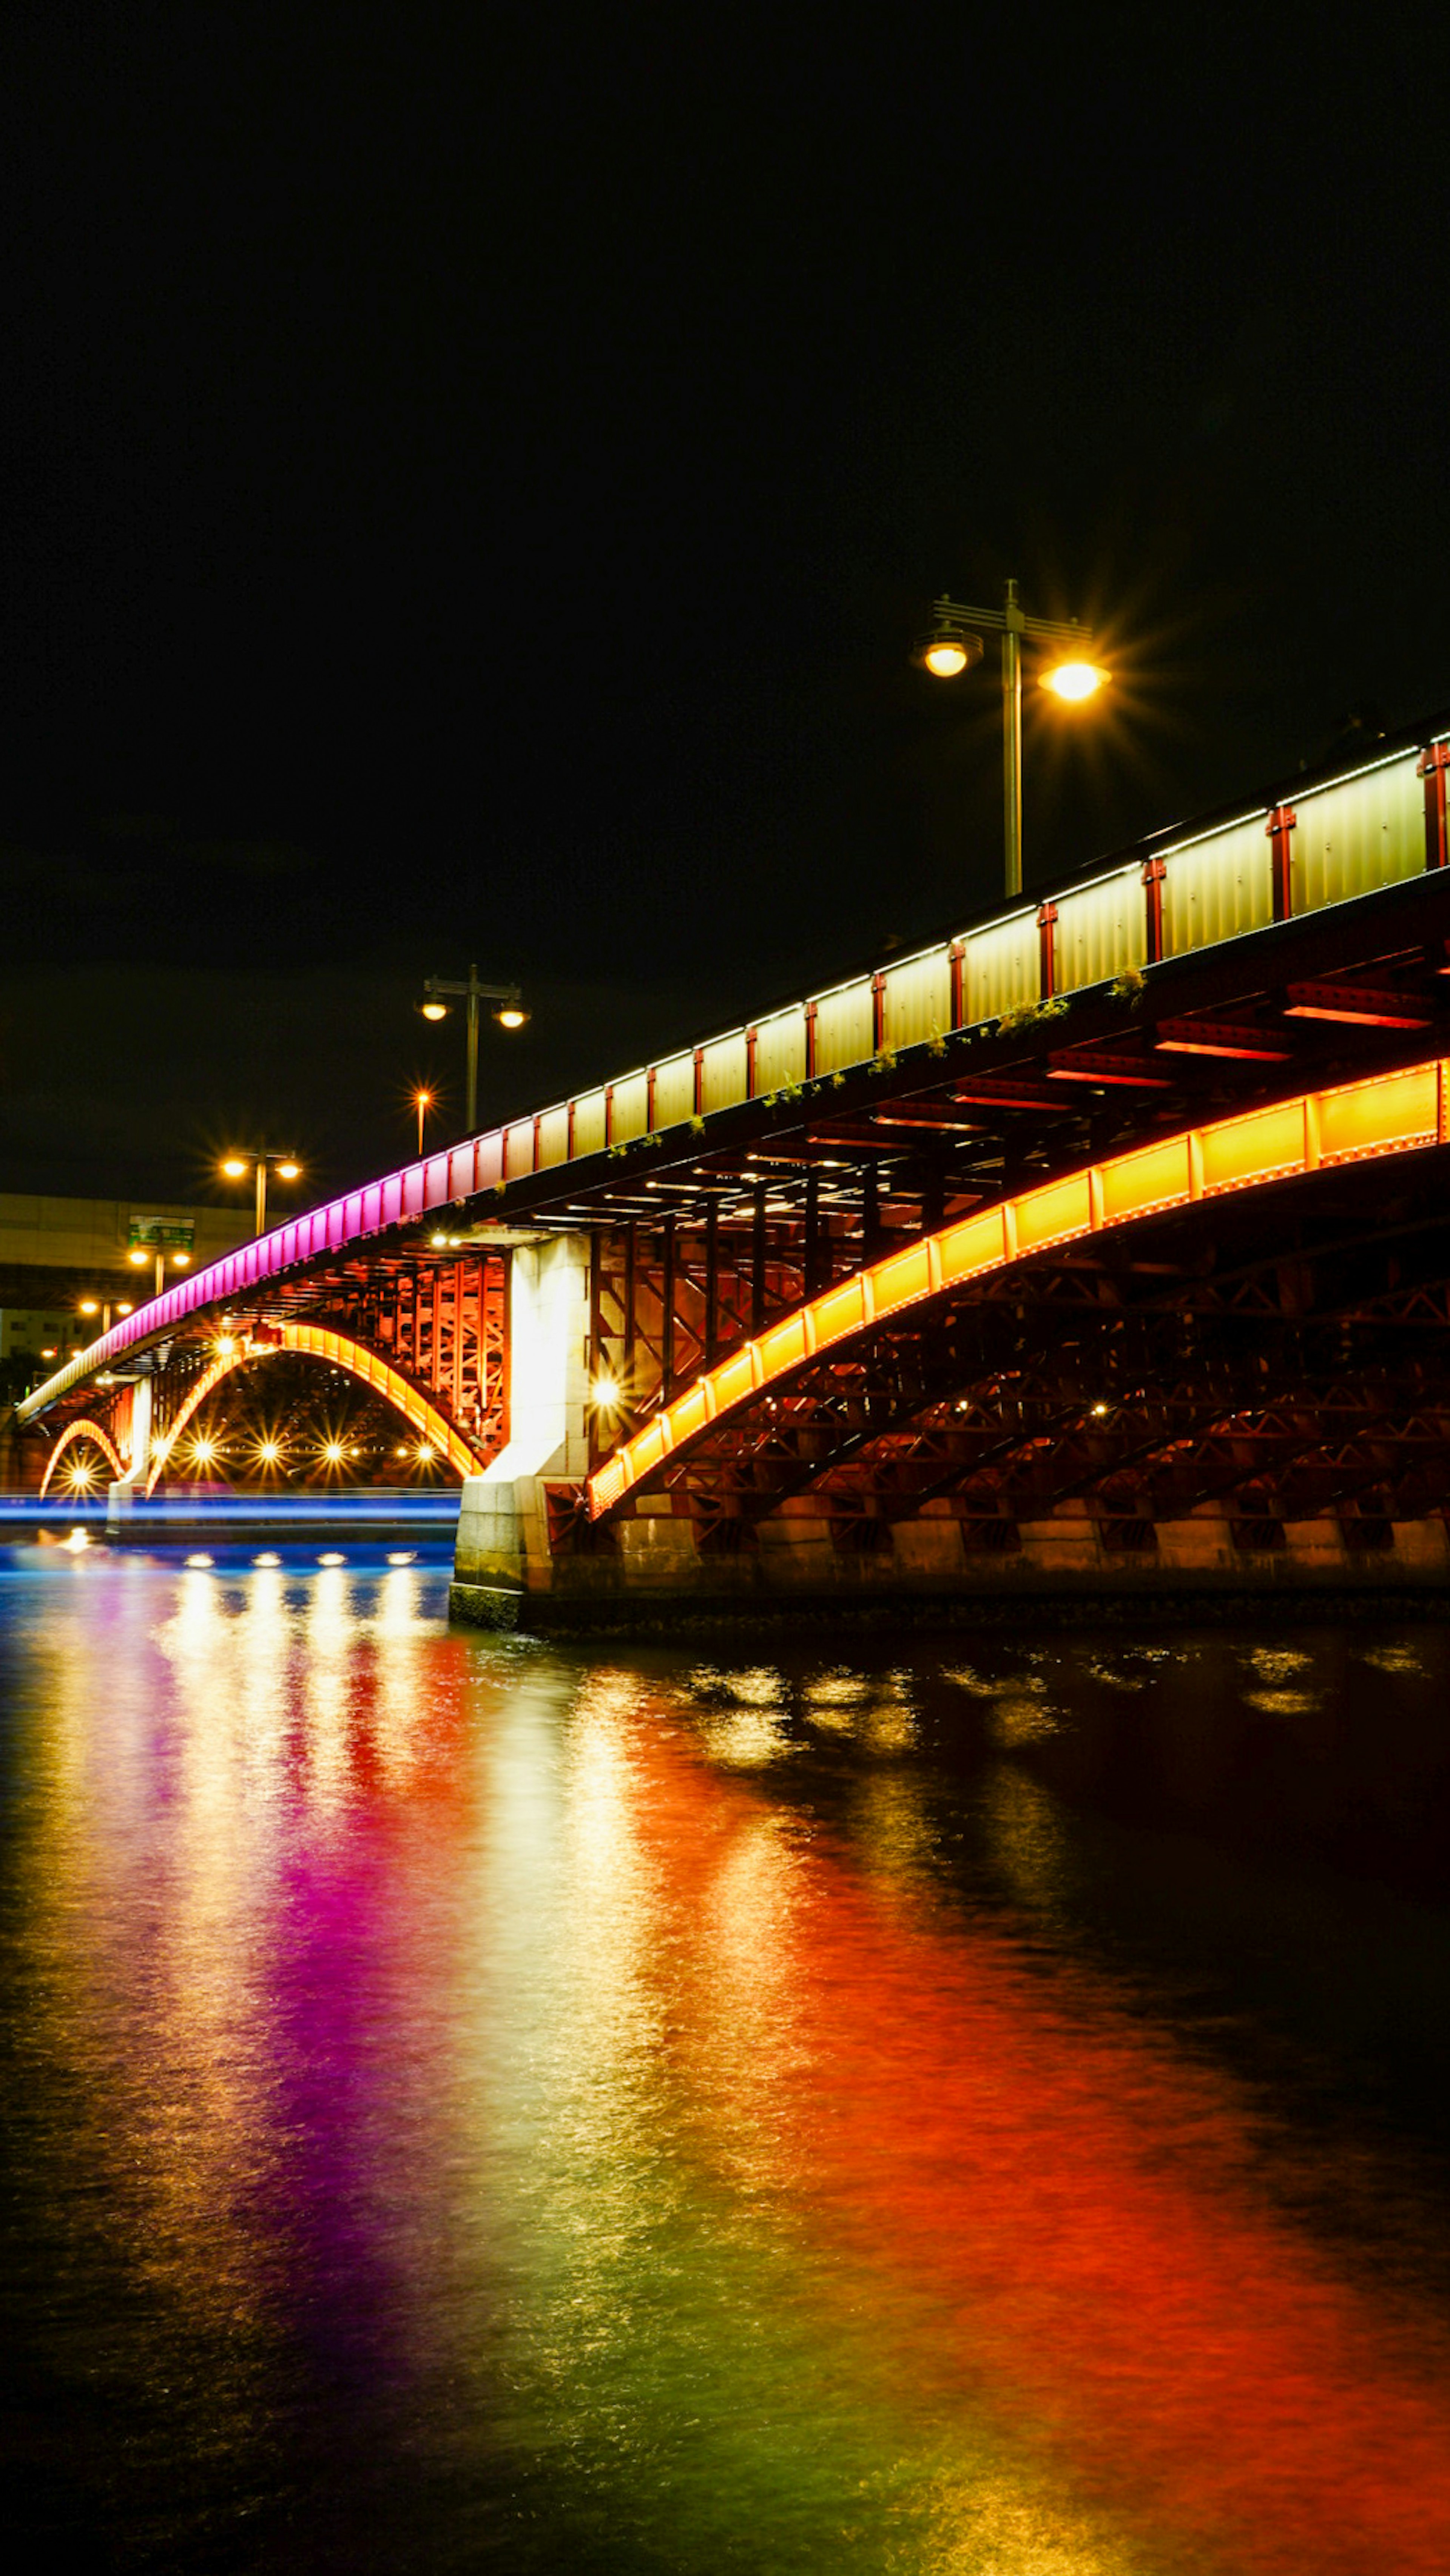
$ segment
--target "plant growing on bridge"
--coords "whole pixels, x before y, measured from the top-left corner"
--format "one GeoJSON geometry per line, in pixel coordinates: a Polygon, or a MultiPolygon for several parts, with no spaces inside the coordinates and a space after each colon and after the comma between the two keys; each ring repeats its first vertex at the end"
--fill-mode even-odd
{"type": "Polygon", "coordinates": [[[1070,1007],[1068,996],[1055,996],[1047,999],[1015,1005],[999,1015],[997,1025],[998,1035],[1015,1035],[1063,1017],[1070,1007]]]}
{"type": "Polygon", "coordinates": [[[1121,973],[1113,982],[1110,988],[1111,998],[1135,1007],[1140,1003],[1146,991],[1146,978],[1139,970],[1129,969],[1121,973]]]}

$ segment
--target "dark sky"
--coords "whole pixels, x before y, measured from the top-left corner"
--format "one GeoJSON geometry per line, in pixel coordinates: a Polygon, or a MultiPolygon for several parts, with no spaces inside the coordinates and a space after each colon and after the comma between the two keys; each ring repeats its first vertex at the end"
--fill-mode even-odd
{"type": "Polygon", "coordinates": [[[46,0],[0,20],[4,694],[0,808],[0,1187],[195,1191],[219,1142],[267,1131],[329,1186],[402,1152],[409,1076],[433,1066],[461,1092],[461,1045],[416,1020],[415,977],[468,965],[526,978],[536,1014],[523,1040],[486,1049],[486,1112],[526,1106],[990,903],[1001,870],[997,690],[986,676],[941,690],[905,661],[936,590],[992,599],[1015,571],[1030,608],[1100,620],[1118,676],[1104,711],[1070,719],[1029,706],[1028,882],[1322,758],[1347,718],[1395,726],[1448,701],[1445,38],[1431,13],[736,11],[69,6],[46,0]]]}

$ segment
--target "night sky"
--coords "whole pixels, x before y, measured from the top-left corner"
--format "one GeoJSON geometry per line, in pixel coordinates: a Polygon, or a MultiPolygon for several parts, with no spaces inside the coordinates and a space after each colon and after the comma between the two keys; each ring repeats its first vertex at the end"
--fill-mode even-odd
{"type": "Polygon", "coordinates": [[[535,1015],[524,1037],[485,1045],[483,1115],[528,1107],[982,910],[1000,884],[998,693],[990,674],[940,689],[907,665],[936,591],[992,600],[1015,571],[1030,609],[1098,621],[1118,677],[1101,713],[1028,712],[1027,877],[1039,884],[1176,817],[1259,795],[1310,763],[1448,703],[1445,36],[1431,13],[1019,12],[703,12],[64,6],[49,0],[0,21],[4,761],[0,782],[0,1188],[199,1195],[225,1142],[296,1146],[320,1191],[402,1157],[411,1077],[440,1074],[461,1116],[461,1036],[417,1020],[417,978],[467,969],[523,978],[535,1015]]]}

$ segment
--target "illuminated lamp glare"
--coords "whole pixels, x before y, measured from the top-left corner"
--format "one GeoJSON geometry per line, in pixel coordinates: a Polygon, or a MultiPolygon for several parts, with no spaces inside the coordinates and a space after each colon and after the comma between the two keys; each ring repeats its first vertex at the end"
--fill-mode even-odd
{"type": "Polygon", "coordinates": [[[89,1544],[88,1533],[83,1529],[75,1527],[61,1545],[68,1551],[78,1553],[86,1549],[89,1544]]]}
{"type": "Polygon", "coordinates": [[[57,1351],[55,1346],[42,1347],[39,1355],[44,1359],[54,1359],[57,1355],[57,1351]]]}
{"type": "Polygon", "coordinates": [[[301,1167],[295,1160],[288,1159],[278,1163],[277,1171],[280,1178],[289,1182],[299,1178],[301,1167]]]}
{"type": "Polygon", "coordinates": [[[93,1316],[99,1311],[98,1302],[94,1300],[82,1300],[79,1307],[79,1312],[86,1316],[93,1316]]]}
{"type": "Polygon", "coordinates": [[[438,1000],[427,1000],[420,1006],[422,1016],[431,1022],[439,1022],[447,1016],[447,1004],[438,1000]]]}
{"type": "Polygon", "coordinates": [[[335,1464],[340,1462],[345,1454],[343,1444],[334,1440],[324,1444],[322,1453],[324,1458],[330,1463],[335,1464]]]}
{"type": "Polygon", "coordinates": [[[188,1267],[190,1263],[190,1255],[183,1251],[174,1251],[171,1256],[173,1266],[180,1268],[188,1267]]]}
{"type": "Polygon", "coordinates": [[[281,1562],[279,1555],[272,1551],[265,1551],[258,1554],[253,1561],[255,1566],[259,1568],[277,1568],[281,1562]]]}
{"type": "Polygon", "coordinates": [[[230,1357],[235,1348],[235,1342],[233,1337],[229,1334],[224,1333],[218,1336],[215,1346],[218,1357],[230,1357]]]}
{"type": "Polygon", "coordinates": [[[433,1447],[425,1442],[418,1445],[416,1453],[419,1464],[430,1465],[435,1462],[436,1453],[433,1447]]]}
{"type": "Polygon", "coordinates": [[[390,1552],[387,1558],[389,1565],[399,1567],[408,1565],[415,1561],[416,1551],[407,1550],[390,1552]]]}
{"type": "Polygon", "coordinates": [[[144,1249],[137,1247],[130,1250],[128,1254],[128,1259],[131,1265],[140,1268],[145,1266],[148,1257],[144,1249]]]}
{"type": "Polygon", "coordinates": [[[241,1157],[231,1156],[222,1161],[221,1170],[225,1177],[236,1179],[245,1177],[248,1170],[248,1162],[241,1157]]]}
{"type": "Polygon", "coordinates": [[[280,1443],[272,1439],[265,1439],[259,1444],[258,1455],[263,1464],[274,1464],[281,1455],[280,1443]]]}
{"type": "Polygon", "coordinates": [[[591,1390],[591,1402],[598,1410],[607,1411],[616,1409],[621,1402],[622,1390],[617,1379],[606,1372],[595,1378],[591,1390]]]}
{"type": "Polygon", "coordinates": [[[116,1310],[119,1316],[128,1316],[134,1311],[133,1307],[130,1303],[124,1302],[118,1305],[116,1310]]]}
{"type": "Polygon", "coordinates": [[[342,1565],[346,1562],[345,1557],[340,1551],[328,1551],[319,1555],[318,1562],[323,1567],[337,1567],[342,1565]]]}
{"type": "Polygon", "coordinates": [[[200,1570],[211,1569],[214,1561],[211,1555],[205,1552],[197,1552],[187,1556],[186,1563],[188,1568],[200,1570]]]}
{"type": "Polygon", "coordinates": [[[1086,661],[1071,661],[1055,665],[1042,675],[1041,685],[1065,703],[1079,703],[1091,697],[1109,681],[1110,673],[1086,661]]]}
{"type": "Polygon", "coordinates": [[[962,645],[953,639],[944,639],[928,647],[923,657],[925,666],[934,676],[945,678],[957,676],[966,666],[968,657],[962,645]]]}
{"type": "Polygon", "coordinates": [[[434,1233],[430,1239],[431,1247],[437,1249],[448,1248],[448,1237],[441,1233],[434,1233]]]}
{"type": "Polygon", "coordinates": [[[515,1031],[526,1025],[529,1017],[528,1012],[514,1005],[506,1005],[498,1009],[493,1015],[498,1026],[507,1031],[515,1031]]]}

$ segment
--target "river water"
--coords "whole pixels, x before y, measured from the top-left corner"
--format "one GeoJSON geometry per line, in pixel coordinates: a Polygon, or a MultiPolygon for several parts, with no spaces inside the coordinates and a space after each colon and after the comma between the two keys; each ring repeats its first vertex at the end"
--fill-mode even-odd
{"type": "Polygon", "coordinates": [[[719,1638],[666,1647],[576,1647],[448,1630],[443,1571],[425,1565],[221,1568],[18,1547],[0,1556],[6,2521],[38,2558],[81,2547],[88,2569],[447,2571],[941,2571],[941,2576],[1441,2576],[1450,2562],[1450,2259],[1446,2236],[1450,1634],[1443,1628],[719,1638]]]}

